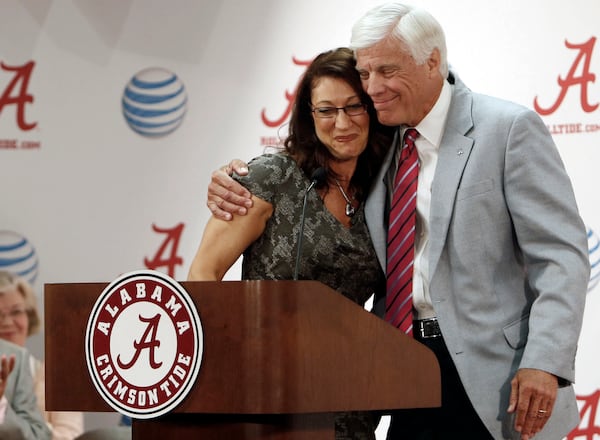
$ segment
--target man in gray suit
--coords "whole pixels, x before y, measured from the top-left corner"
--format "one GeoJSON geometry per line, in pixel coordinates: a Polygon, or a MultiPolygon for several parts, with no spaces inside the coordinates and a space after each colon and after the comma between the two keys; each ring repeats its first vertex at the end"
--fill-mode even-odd
{"type": "MultiPolygon", "coordinates": [[[[579,215],[572,187],[551,137],[537,113],[513,103],[473,93],[448,68],[444,33],[435,19],[425,11],[396,3],[375,7],[354,25],[351,43],[365,90],[372,98],[381,123],[399,127],[396,141],[388,154],[366,202],[366,219],[382,269],[386,268],[387,231],[392,179],[397,170],[402,136],[409,126],[420,132],[415,144],[419,155],[416,238],[412,278],[413,336],[436,353],[442,370],[442,405],[441,409],[398,411],[392,417],[387,439],[531,439],[561,440],[578,422],[578,412],[573,388],[575,352],[581,326],[589,273],[585,227],[579,215]]],[[[235,187],[223,172],[215,172],[209,190],[209,206],[216,216],[227,219],[222,210],[231,210],[231,203],[240,205],[245,190],[235,187]]],[[[382,317],[385,313],[385,298],[376,298],[375,311],[382,317]]]]}
{"type": "Polygon", "coordinates": [[[50,439],[51,433],[38,408],[37,401],[34,391],[33,382],[25,350],[0,338],[0,412],[1,416],[0,431],[0,440],[43,440],[50,439]]]}

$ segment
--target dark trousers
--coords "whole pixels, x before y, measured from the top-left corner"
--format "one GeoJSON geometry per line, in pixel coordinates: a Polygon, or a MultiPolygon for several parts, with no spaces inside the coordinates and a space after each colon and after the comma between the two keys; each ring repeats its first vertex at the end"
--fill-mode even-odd
{"type": "Polygon", "coordinates": [[[390,425],[387,436],[387,440],[447,440],[451,439],[472,440],[484,440],[493,439],[475,411],[467,396],[450,355],[442,337],[418,340],[434,352],[440,364],[442,388],[442,408],[436,408],[401,410],[391,413],[390,425]]]}

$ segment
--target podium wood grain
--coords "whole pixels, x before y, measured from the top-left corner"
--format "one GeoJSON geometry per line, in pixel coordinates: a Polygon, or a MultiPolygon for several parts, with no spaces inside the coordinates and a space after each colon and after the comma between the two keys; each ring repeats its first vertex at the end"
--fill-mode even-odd
{"type": "MultiPolygon", "coordinates": [[[[433,352],[331,289],[315,281],[227,281],[222,282],[181,282],[197,306],[203,329],[203,357],[197,380],[189,394],[173,412],[160,418],[133,423],[134,438],[164,438],[165,433],[178,432],[177,439],[202,438],[269,439],[332,438],[333,412],[355,410],[381,410],[440,406],[439,368],[433,352]]],[[[68,283],[45,285],[46,406],[48,410],[112,411],[92,385],[85,361],[85,333],[89,314],[99,296],[108,283],[68,283]]]]}

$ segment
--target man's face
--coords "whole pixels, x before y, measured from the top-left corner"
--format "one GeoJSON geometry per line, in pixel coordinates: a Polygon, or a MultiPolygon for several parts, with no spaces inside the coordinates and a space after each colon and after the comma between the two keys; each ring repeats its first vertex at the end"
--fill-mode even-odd
{"type": "Polygon", "coordinates": [[[424,64],[417,65],[407,49],[403,44],[391,38],[387,38],[369,48],[357,50],[356,54],[357,62],[357,69],[360,74],[365,91],[371,96],[380,122],[385,125],[394,126],[403,124],[414,127],[424,118],[434,105],[440,93],[443,81],[439,72],[439,54],[436,49],[424,64]]]}

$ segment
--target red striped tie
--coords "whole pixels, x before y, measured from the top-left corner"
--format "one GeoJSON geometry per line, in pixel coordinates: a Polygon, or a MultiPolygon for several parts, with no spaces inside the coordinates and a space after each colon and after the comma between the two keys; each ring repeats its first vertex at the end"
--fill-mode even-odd
{"type": "Polygon", "coordinates": [[[417,129],[409,128],[404,135],[404,141],[395,178],[389,219],[387,249],[387,274],[386,307],[385,319],[405,333],[412,335],[412,289],[416,212],[417,186],[419,167],[417,150],[415,146],[415,141],[419,135],[417,129]]]}

